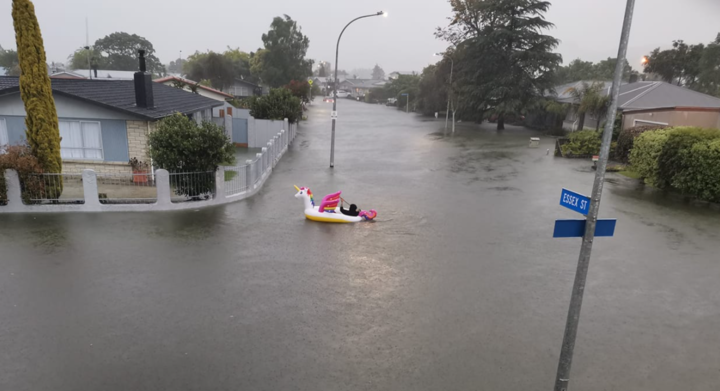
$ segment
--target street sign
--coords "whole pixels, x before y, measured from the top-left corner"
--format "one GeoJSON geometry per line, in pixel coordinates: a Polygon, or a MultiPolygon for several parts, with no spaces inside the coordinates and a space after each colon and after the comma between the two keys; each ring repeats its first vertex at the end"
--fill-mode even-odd
{"type": "Polygon", "coordinates": [[[331,111],[331,119],[337,119],[338,117],[338,112],[336,111],[331,111]]]}
{"type": "Polygon", "coordinates": [[[308,83],[311,87],[313,83],[313,81],[311,78],[309,81],[308,79],[308,83]]]}
{"type": "MultiPolygon", "coordinates": [[[[585,232],[586,224],[586,219],[574,219],[572,220],[556,220],[553,235],[554,238],[583,237],[585,232]]],[[[598,219],[595,229],[595,237],[610,237],[614,235],[616,224],[616,219],[598,219]]]]}
{"type": "Polygon", "coordinates": [[[401,96],[406,96],[409,94],[407,93],[402,93],[401,96]]]}
{"type": "Polygon", "coordinates": [[[560,205],[584,215],[588,215],[590,204],[590,198],[586,196],[568,190],[563,188],[561,194],[560,205]]]}

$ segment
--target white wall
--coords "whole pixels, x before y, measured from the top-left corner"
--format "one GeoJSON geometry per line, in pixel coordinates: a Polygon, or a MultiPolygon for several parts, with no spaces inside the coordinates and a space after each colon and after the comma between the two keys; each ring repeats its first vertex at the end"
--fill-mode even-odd
{"type": "MultiPolygon", "coordinates": [[[[58,117],[62,118],[85,119],[105,119],[128,120],[140,119],[131,115],[122,113],[93,104],[83,102],[79,100],[57,94],[53,94],[58,117]]],[[[24,105],[19,92],[0,97],[0,115],[15,116],[26,116],[24,105]]]]}

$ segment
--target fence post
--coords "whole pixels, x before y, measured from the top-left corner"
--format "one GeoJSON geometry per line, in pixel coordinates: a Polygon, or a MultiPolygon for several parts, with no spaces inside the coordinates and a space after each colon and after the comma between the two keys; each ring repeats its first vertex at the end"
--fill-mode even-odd
{"type": "Polygon", "coordinates": [[[246,191],[249,191],[252,187],[253,182],[254,184],[253,175],[253,161],[251,160],[246,160],[245,184],[245,186],[246,191]]]}
{"type": "Polygon", "coordinates": [[[83,192],[84,196],[84,208],[88,211],[100,211],[100,206],[97,182],[97,177],[95,171],[91,169],[84,169],[82,172],[83,192]]]}
{"type": "Polygon", "coordinates": [[[225,166],[219,166],[215,173],[215,190],[214,201],[217,202],[222,203],[226,197],[225,188],[225,166]]]}
{"type": "Polygon", "coordinates": [[[230,139],[230,141],[234,143],[233,136],[233,118],[231,114],[228,113],[227,112],[223,118],[224,122],[224,128],[226,136],[230,139]]]}
{"type": "Polygon", "coordinates": [[[284,122],[283,129],[288,130],[289,128],[289,120],[288,118],[284,118],[284,122]]]}
{"type": "Polygon", "coordinates": [[[20,181],[18,173],[15,170],[7,169],[4,172],[4,177],[6,181],[8,204],[2,208],[12,212],[18,212],[23,211],[23,206],[20,181]]]}
{"type": "Polygon", "coordinates": [[[263,147],[261,151],[262,151],[261,154],[261,173],[264,174],[264,173],[267,168],[266,161],[268,153],[268,151],[267,147],[263,147]]]}
{"type": "Polygon", "coordinates": [[[155,171],[155,182],[157,194],[157,205],[171,205],[171,193],[169,172],[164,169],[159,169],[155,171]]]}
{"type": "Polygon", "coordinates": [[[253,183],[253,187],[256,184],[254,183],[258,181],[262,178],[264,171],[262,165],[262,161],[263,157],[262,153],[257,153],[256,156],[256,161],[254,169],[255,169],[255,174],[253,183]]]}
{"type": "Polygon", "coordinates": [[[274,149],[273,140],[269,140],[267,144],[268,152],[268,159],[267,163],[268,163],[267,167],[270,168],[274,166],[273,159],[274,149]]]}

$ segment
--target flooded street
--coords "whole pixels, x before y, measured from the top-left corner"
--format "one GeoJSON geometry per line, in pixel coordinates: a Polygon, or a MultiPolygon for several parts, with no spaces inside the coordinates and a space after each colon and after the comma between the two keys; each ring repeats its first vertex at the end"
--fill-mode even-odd
{"type": "MultiPolygon", "coordinates": [[[[550,390],[553,385],[581,239],[552,239],[554,220],[581,216],[558,205],[562,187],[589,195],[594,175],[590,162],[553,158],[554,139],[542,136],[540,149],[526,148],[533,131],[509,126],[502,134],[485,125],[459,124],[455,137],[442,137],[444,121],[417,117],[387,107],[340,101],[334,170],[329,169],[330,105],[316,100],[294,143],[257,196],[237,203],[189,212],[27,215],[0,215],[0,389],[5,390],[421,390],[550,390]],[[293,185],[310,187],[317,203],[326,194],[342,190],[342,198],[379,213],[375,223],[330,225],[306,221],[293,185]]],[[[621,389],[654,391],[717,390],[720,382],[720,211],[706,207],[683,204],[613,173],[608,176],[599,217],[618,219],[615,237],[595,240],[572,370],[571,389],[590,391],[621,389]]]]}

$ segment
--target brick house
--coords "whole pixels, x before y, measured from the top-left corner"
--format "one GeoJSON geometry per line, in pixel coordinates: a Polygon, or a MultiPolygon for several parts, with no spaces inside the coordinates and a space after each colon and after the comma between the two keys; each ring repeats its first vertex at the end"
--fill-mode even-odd
{"type": "MultiPolygon", "coordinates": [[[[151,81],[149,73],[137,72],[135,80],[77,79],[52,79],[52,88],[59,121],[61,137],[61,154],[63,161],[63,172],[76,173],[87,168],[94,169],[97,173],[132,172],[127,160],[134,157],[144,161],[148,161],[147,146],[147,135],[155,129],[158,120],[178,112],[200,121],[211,121],[212,109],[217,106],[223,106],[222,102],[151,81]]],[[[17,144],[25,141],[25,108],[20,95],[17,77],[0,76],[0,144],[17,144]]]]}

